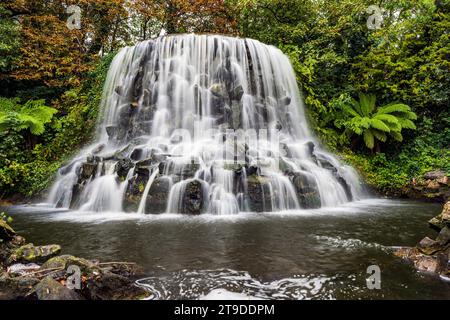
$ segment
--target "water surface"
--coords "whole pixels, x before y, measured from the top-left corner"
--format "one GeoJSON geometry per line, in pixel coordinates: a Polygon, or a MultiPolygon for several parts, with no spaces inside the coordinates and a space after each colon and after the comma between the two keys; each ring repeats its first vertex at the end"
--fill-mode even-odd
{"type": "Polygon", "coordinates": [[[450,285],[429,274],[418,273],[409,265],[394,257],[390,252],[391,246],[414,246],[424,235],[435,236],[434,232],[427,227],[427,220],[439,213],[442,206],[435,204],[395,200],[367,200],[338,207],[278,213],[243,213],[223,216],[205,215],[192,217],[172,214],[148,215],[117,213],[91,213],[49,209],[38,207],[10,207],[7,212],[14,217],[14,229],[36,245],[55,243],[61,244],[64,252],[88,258],[115,261],[133,261],[142,264],[148,277],[139,282],[152,290],[156,299],[189,299],[221,297],[230,298],[237,297],[278,299],[450,299],[450,285]],[[368,290],[366,286],[367,266],[376,264],[381,267],[382,290],[368,290]]]}

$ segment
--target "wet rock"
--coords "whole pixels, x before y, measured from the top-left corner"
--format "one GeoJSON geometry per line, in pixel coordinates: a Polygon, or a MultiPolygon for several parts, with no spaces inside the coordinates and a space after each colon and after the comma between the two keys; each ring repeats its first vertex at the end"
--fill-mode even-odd
{"type": "Polygon", "coordinates": [[[107,134],[110,140],[114,139],[117,135],[117,131],[119,129],[115,126],[107,126],[106,129],[107,134]]]}
{"type": "Polygon", "coordinates": [[[280,99],[280,103],[284,106],[286,106],[290,104],[291,102],[291,97],[287,96],[284,97],[280,99]]]}
{"type": "Polygon", "coordinates": [[[256,212],[266,212],[272,210],[270,190],[270,184],[267,178],[253,174],[253,175],[248,176],[247,185],[249,210],[256,212]]]}
{"type": "Polygon", "coordinates": [[[7,222],[0,218],[0,240],[7,241],[11,240],[15,235],[16,233],[7,223],[7,222]]]}
{"type": "Polygon", "coordinates": [[[445,225],[443,221],[442,220],[442,216],[441,214],[435,217],[434,217],[428,221],[429,226],[433,229],[439,232],[445,225]]]}
{"type": "Polygon", "coordinates": [[[233,100],[240,101],[244,93],[244,89],[243,89],[242,85],[237,85],[239,86],[234,87],[231,94],[231,97],[233,100]]]}
{"type": "Polygon", "coordinates": [[[201,213],[203,209],[203,201],[204,203],[203,194],[203,190],[201,182],[198,180],[193,180],[188,182],[183,196],[182,205],[182,213],[189,214],[197,215],[201,213]]]}
{"type": "Polygon", "coordinates": [[[444,246],[450,243],[450,228],[447,226],[445,226],[440,232],[436,239],[436,241],[440,246],[444,246]]]}
{"type": "Polygon", "coordinates": [[[142,159],[144,155],[144,150],[141,148],[135,148],[130,155],[130,159],[136,161],[137,161],[142,159]]]}
{"type": "Polygon", "coordinates": [[[446,259],[444,259],[443,255],[438,255],[432,256],[421,253],[417,248],[401,247],[394,250],[394,255],[412,263],[417,270],[422,272],[435,273],[440,273],[446,270],[446,259]]]}
{"type": "Polygon", "coordinates": [[[234,102],[233,102],[231,107],[232,115],[232,127],[236,130],[240,128],[241,126],[241,107],[238,103],[234,102]]]}
{"type": "Polygon", "coordinates": [[[171,184],[169,179],[165,177],[156,178],[152,184],[150,188],[149,193],[146,200],[146,213],[153,214],[158,214],[166,212],[168,197],[170,192],[170,188],[171,184]]]}
{"type": "Polygon", "coordinates": [[[86,286],[83,290],[84,295],[89,299],[94,300],[127,300],[142,299],[148,295],[147,291],[135,285],[133,281],[128,278],[122,276],[111,272],[107,272],[97,279],[88,279],[86,286]]]}
{"type": "Polygon", "coordinates": [[[30,277],[10,277],[6,274],[0,275],[0,300],[21,300],[26,299],[28,294],[32,288],[40,281],[36,278],[30,277]]]}
{"type": "Polygon", "coordinates": [[[73,290],[69,289],[49,276],[47,276],[38,283],[28,295],[28,299],[45,300],[84,300],[82,296],[77,293],[73,290]]]}
{"type": "Polygon", "coordinates": [[[441,250],[442,250],[442,246],[436,241],[429,238],[430,237],[426,237],[422,239],[417,246],[418,249],[423,253],[427,255],[431,255],[441,250]]]}
{"type": "Polygon", "coordinates": [[[122,181],[124,181],[128,174],[128,173],[134,166],[133,162],[128,158],[124,158],[119,160],[117,166],[117,173],[119,177],[122,181]]]}
{"type": "Polygon", "coordinates": [[[80,176],[81,180],[86,180],[96,175],[98,166],[97,164],[92,162],[87,162],[89,163],[83,163],[81,167],[80,176]]]}
{"type": "Polygon", "coordinates": [[[227,96],[228,95],[226,87],[223,84],[219,83],[215,83],[211,85],[209,89],[210,91],[213,95],[222,99],[225,99],[227,96]]]}
{"type": "Polygon", "coordinates": [[[121,96],[122,94],[123,96],[124,89],[123,91],[123,87],[119,85],[119,86],[116,87],[114,91],[116,91],[114,92],[121,96]]]}
{"type": "Polygon", "coordinates": [[[442,222],[447,225],[450,225],[450,201],[447,201],[444,206],[441,215],[442,222]]]}
{"type": "Polygon", "coordinates": [[[62,256],[57,256],[50,259],[45,262],[41,267],[43,269],[59,269],[66,270],[69,266],[74,265],[79,267],[83,275],[90,276],[96,276],[100,275],[102,271],[97,265],[90,261],[83,258],[76,257],[71,255],[60,255],[62,256]]]}
{"type": "Polygon", "coordinates": [[[127,188],[124,197],[123,207],[126,212],[137,212],[141,198],[145,189],[145,187],[149,178],[149,172],[148,168],[136,168],[134,176],[129,180],[127,188]]]}
{"type": "Polygon", "coordinates": [[[25,262],[25,263],[32,262],[36,263],[43,262],[59,254],[62,248],[58,245],[34,246],[31,242],[15,250],[10,257],[10,261],[25,262]]]}
{"type": "Polygon", "coordinates": [[[296,190],[297,196],[301,207],[306,209],[311,208],[320,208],[321,204],[319,189],[315,180],[312,176],[305,172],[296,172],[291,174],[290,178],[296,190]]]}
{"type": "Polygon", "coordinates": [[[8,267],[7,269],[7,273],[8,273],[15,276],[23,276],[36,271],[40,269],[40,266],[34,263],[25,264],[19,263],[18,264],[14,264],[8,267]]]}

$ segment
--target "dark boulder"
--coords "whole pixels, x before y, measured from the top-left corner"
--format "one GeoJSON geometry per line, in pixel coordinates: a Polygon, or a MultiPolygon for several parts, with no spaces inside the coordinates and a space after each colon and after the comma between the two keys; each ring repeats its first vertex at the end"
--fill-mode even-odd
{"type": "Polygon", "coordinates": [[[305,172],[295,172],[290,175],[290,179],[294,186],[296,191],[300,206],[305,209],[314,208],[320,208],[321,202],[319,190],[316,182],[313,176],[305,172]]]}
{"type": "Polygon", "coordinates": [[[61,249],[60,245],[55,245],[35,246],[31,243],[30,243],[15,249],[9,259],[12,262],[23,262],[27,263],[31,262],[36,263],[44,262],[60,253],[61,249]]]}
{"type": "Polygon", "coordinates": [[[165,177],[156,178],[152,184],[149,191],[146,201],[146,207],[145,213],[154,214],[158,214],[166,212],[168,198],[170,191],[171,183],[169,178],[165,177]]]}
{"type": "Polygon", "coordinates": [[[204,200],[203,188],[202,183],[198,180],[192,180],[187,182],[185,190],[183,195],[182,202],[182,207],[181,209],[182,213],[189,214],[197,215],[201,213],[204,208],[203,207],[205,199],[204,200]]]}
{"type": "Polygon", "coordinates": [[[250,211],[257,212],[266,212],[272,210],[272,205],[270,191],[270,183],[267,178],[255,174],[251,174],[253,175],[248,176],[247,183],[247,195],[248,203],[250,211]]]}
{"type": "Polygon", "coordinates": [[[73,290],[69,289],[49,276],[47,276],[39,282],[27,296],[28,299],[37,300],[85,300],[82,296],[73,290]]]}

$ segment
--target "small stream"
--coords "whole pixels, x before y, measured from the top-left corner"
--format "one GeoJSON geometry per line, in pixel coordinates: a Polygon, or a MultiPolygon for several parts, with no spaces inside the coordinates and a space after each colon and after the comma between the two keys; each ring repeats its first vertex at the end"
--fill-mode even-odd
{"type": "Polygon", "coordinates": [[[272,213],[244,213],[222,216],[211,215],[189,216],[174,214],[151,215],[116,213],[91,213],[33,207],[11,207],[6,210],[14,219],[13,225],[17,232],[36,245],[55,243],[62,245],[64,253],[105,261],[132,261],[142,264],[148,277],[138,282],[153,292],[155,299],[243,298],[270,299],[450,299],[450,285],[431,275],[419,273],[411,266],[402,262],[390,253],[391,246],[414,246],[424,235],[435,236],[434,232],[427,227],[427,220],[439,213],[442,206],[435,204],[396,200],[366,200],[332,208],[272,213]],[[369,290],[366,286],[366,270],[369,265],[378,265],[381,269],[381,290],[369,290]]]}

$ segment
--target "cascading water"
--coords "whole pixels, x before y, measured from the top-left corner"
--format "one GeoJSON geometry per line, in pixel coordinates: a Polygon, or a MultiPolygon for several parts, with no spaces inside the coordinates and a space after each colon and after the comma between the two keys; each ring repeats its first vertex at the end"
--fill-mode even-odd
{"type": "Polygon", "coordinates": [[[50,200],[55,206],[90,211],[119,211],[149,213],[190,213],[234,214],[242,211],[273,211],[332,206],[360,198],[363,193],[358,177],[352,168],[342,165],[331,155],[320,149],[308,128],[294,72],[287,57],[280,50],[253,40],[211,35],[179,35],[160,38],[122,49],[112,62],[104,88],[101,120],[98,142],[86,148],[70,163],[59,170],[59,176],[50,193],[50,200]]]}

